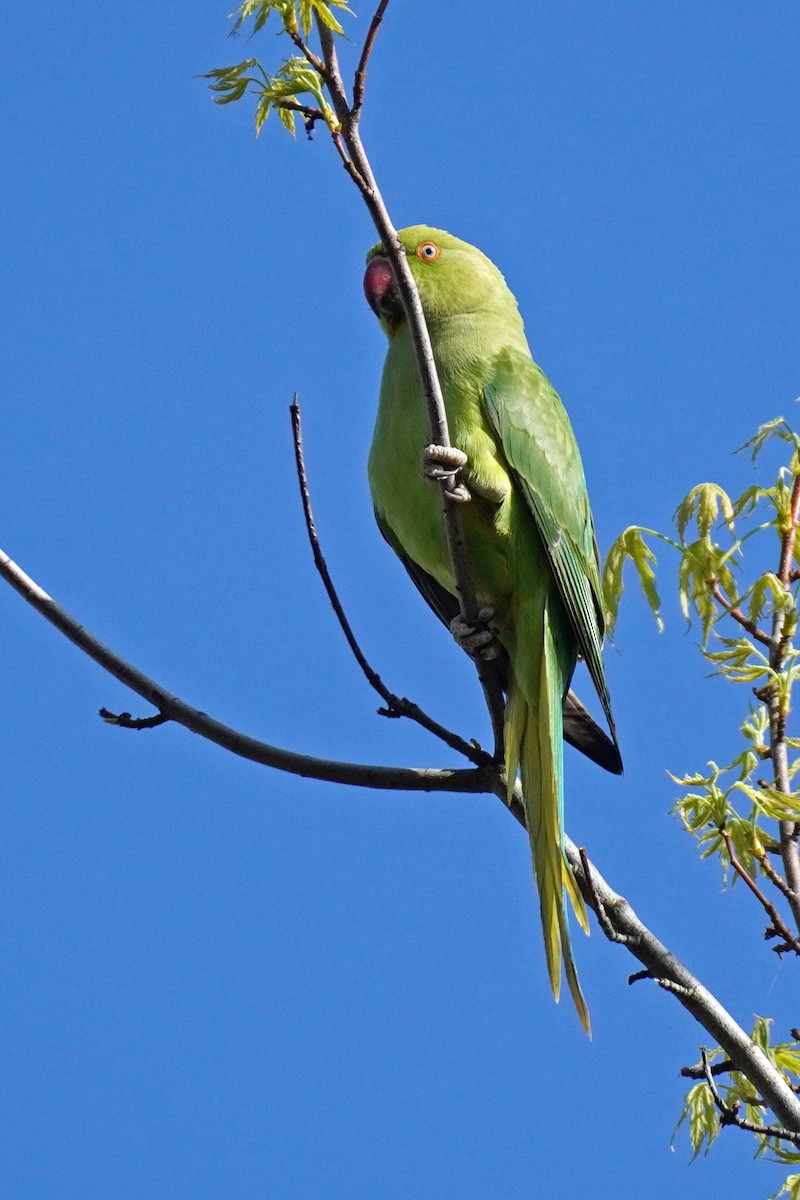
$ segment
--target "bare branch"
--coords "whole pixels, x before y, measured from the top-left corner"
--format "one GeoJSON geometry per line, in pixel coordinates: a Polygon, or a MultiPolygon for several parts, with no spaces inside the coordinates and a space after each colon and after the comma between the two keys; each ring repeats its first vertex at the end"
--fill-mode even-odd
{"type": "Polygon", "coordinates": [[[791,933],[772,902],[767,898],[738,859],[730,834],[723,828],[720,832],[725,843],[731,865],[762,906],[771,920],[774,927],[774,932],[771,936],[779,935],[785,939],[786,947],[793,949],[795,953],[800,954],[800,940],[791,933]]]}
{"type": "Polygon", "coordinates": [[[800,1133],[800,1102],[781,1073],[719,1002],[655,936],[642,922],[625,899],[613,891],[594,865],[590,864],[592,884],[588,887],[580,851],[570,839],[565,838],[565,853],[585,897],[590,904],[592,893],[597,897],[615,934],[624,934],[626,947],[646,968],[630,979],[649,978],[657,980],[660,986],[676,995],[682,1005],[711,1035],[734,1065],[735,1069],[747,1077],[783,1125],[800,1133]]]}
{"type": "MultiPolygon", "coordinates": [[[[763,873],[778,890],[788,899],[791,897],[791,891],[783,877],[772,865],[769,861],[768,854],[765,850],[763,854],[755,856],[763,873]]],[[[771,850],[770,853],[776,853],[776,850],[771,850]]]]}
{"type": "MultiPolygon", "coordinates": [[[[377,185],[350,108],[338,63],[333,34],[323,23],[316,21],[327,72],[327,83],[335,113],[341,127],[341,134],[352,168],[347,170],[356,181],[380,237],[384,251],[393,268],[406,317],[420,373],[421,387],[430,417],[432,443],[442,446],[451,446],[449,428],[429,335],[416,286],[404,252],[377,185]]],[[[456,482],[454,474],[441,479],[441,493],[446,536],[462,617],[469,624],[477,624],[479,604],[471,573],[460,505],[448,497],[456,482]]],[[[503,755],[504,700],[499,674],[492,663],[476,658],[475,663],[491,719],[495,743],[495,757],[501,762],[503,755]]]]}
{"type": "MultiPolygon", "coordinates": [[[[788,702],[781,699],[777,687],[770,688],[768,700],[770,727],[770,748],[777,789],[791,795],[791,788],[786,740],[786,721],[788,713],[788,702]]],[[[779,822],[781,854],[783,860],[788,902],[791,908],[796,928],[800,934],[800,853],[798,849],[800,826],[791,820],[779,822]]],[[[794,480],[790,504],[789,524],[782,535],[779,580],[787,590],[791,585],[791,576],[798,521],[800,517],[800,474],[794,480]]],[[[777,675],[782,670],[790,642],[785,613],[779,610],[775,614],[772,628],[770,666],[777,675]]]]}
{"type": "Polygon", "coordinates": [[[715,1077],[731,1073],[735,1068],[732,1062],[728,1058],[713,1064],[708,1063],[704,1066],[696,1067],[682,1067],[680,1073],[681,1077],[688,1078],[695,1080],[707,1080],[708,1073],[715,1077]]]}
{"type": "Polygon", "coordinates": [[[331,605],[350,648],[366,679],[387,705],[387,716],[410,718],[477,765],[489,768],[493,765],[490,755],[475,743],[468,742],[437,722],[414,703],[391,692],[367,660],[355,636],[336,591],[320,546],[313,514],[303,449],[301,411],[296,394],[290,407],[292,423],[295,459],[307,533],[312,550],[315,565],[320,575],[331,605]]]}
{"type": "Polygon", "coordinates": [[[153,729],[173,719],[162,713],[146,718],[134,718],[131,713],[127,711],[115,714],[103,706],[99,711],[100,717],[107,723],[122,728],[136,730],[153,729]]]}
{"type": "MultiPolygon", "coordinates": [[[[483,768],[448,770],[373,766],[322,759],[286,750],[248,736],[217,721],[185,703],[139,671],[95,638],[62,608],[0,549],[0,575],[8,581],[20,595],[81,650],[122,683],[158,709],[161,718],[173,721],[243,758],[293,774],[337,783],[393,790],[483,793],[496,791],[499,785],[497,773],[483,768]]],[[[165,723],[159,718],[153,724],[165,723]]]]}
{"type": "Polygon", "coordinates": [[[742,1129],[764,1137],[781,1139],[800,1146],[800,1132],[792,1131],[779,1126],[767,1126],[753,1122],[739,1116],[736,1108],[727,1104],[720,1094],[714,1079],[714,1074],[709,1061],[708,1052],[705,1047],[700,1047],[704,1070],[704,1076],[712,1095],[714,1102],[720,1113],[720,1126],[734,1125],[742,1129]]]}
{"type": "Polygon", "coordinates": [[[608,939],[619,944],[628,945],[630,941],[629,937],[615,930],[595,887],[593,871],[585,848],[580,847],[578,851],[583,871],[583,878],[586,884],[587,898],[595,914],[603,932],[608,939]]]}
{"type": "Polygon", "coordinates": [[[383,17],[388,6],[389,0],[381,0],[372,19],[364,44],[354,78],[352,111],[351,115],[354,122],[358,121],[363,105],[366,73],[368,64],[383,17]]]}
{"type": "MultiPolygon", "coordinates": [[[[500,773],[478,767],[465,770],[444,770],[382,767],[330,761],[290,752],[246,736],[185,704],[99,642],[35,583],[7,555],[0,551],[0,574],[29,603],[74,644],[107,671],[158,709],[160,716],[180,724],[241,757],[294,774],[339,783],[390,790],[437,791],[468,793],[494,792],[506,804],[506,784],[500,773]]],[[[675,993],[687,1010],[726,1052],[738,1071],[747,1076],[783,1124],[800,1132],[800,1102],[773,1065],[714,997],[643,924],[625,899],[616,894],[569,838],[565,838],[565,854],[590,905],[605,914],[606,923],[646,969],[644,973],[675,993]]],[[[509,809],[519,822],[525,824],[518,782],[509,809]]]]}

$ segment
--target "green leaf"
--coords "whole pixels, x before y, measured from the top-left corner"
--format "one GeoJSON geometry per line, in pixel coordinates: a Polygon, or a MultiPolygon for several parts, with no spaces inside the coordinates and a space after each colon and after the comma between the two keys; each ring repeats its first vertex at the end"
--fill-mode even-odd
{"type": "Polygon", "coordinates": [[[235,35],[249,18],[254,17],[253,33],[259,32],[272,12],[276,12],[286,28],[291,21],[294,13],[294,3],[290,0],[245,0],[229,17],[235,21],[231,32],[235,35]]]}
{"type": "Polygon", "coordinates": [[[343,0],[328,0],[327,4],[319,0],[300,0],[299,6],[300,20],[306,37],[310,31],[312,19],[315,15],[320,22],[335,33],[341,35],[345,32],[330,10],[332,6],[344,11],[352,15],[351,11],[343,0]]]}
{"type": "Polygon", "coordinates": [[[754,463],[767,442],[773,439],[778,439],[788,443],[794,447],[792,469],[795,470],[797,457],[800,450],[800,439],[783,417],[778,417],[760,426],[754,436],[737,449],[737,453],[749,449],[751,453],[751,459],[754,463]]]}
{"type": "Polygon", "coordinates": [[[660,614],[661,604],[655,583],[655,575],[651,565],[656,563],[655,555],[644,540],[642,533],[660,536],[637,526],[632,526],[625,530],[611,546],[604,565],[602,583],[607,629],[611,635],[616,624],[623,587],[623,569],[627,560],[631,561],[636,569],[643,592],[655,616],[659,631],[663,630],[664,625],[660,614]]]}
{"type": "Polygon", "coordinates": [[[765,816],[776,821],[800,821],[800,798],[783,792],[773,787],[762,787],[753,790],[752,798],[754,802],[765,816]]]}
{"type": "Polygon", "coordinates": [[[765,489],[759,485],[755,485],[745,490],[733,503],[734,516],[745,515],[750,515],[755,509],[761,499],[772,499],[774,494],[774,489],[765,489]]]}
{"type": "Polygon", "coordinates": [[[296,113],[292,110],[287,108],[279,102],[276,106],[279,117],[284,127],[288,129],[292,136],[296,136],[296,113]]]}
{"type": "Polygon", "coordinates": [[[711,1091],[706,1082],[699,1082],[687,1092],[683,1110],[673,1133],[673,1141],[684,1121],[688,1120],[690,1141],[693,1151],[692,1160],[696,1159],[701,1151],[706,1155],[720,1131],[720,1126],[715,1105],[711,1091]]]}
{"type": "Polygon", "coordinates": [[[788,1176],[779,1191],[769,1198],[769,1200],[779,1200],[779,1198],[785,1196],[790,1200],[800,1200],[800,1174],[793,1174],[788,1176]]]}
{"type": "Polygon", "coordinates": [[[706,538],[717,519],[720,509],[731,534],[734,535],[734,507],[727,493],[717,485],[710,482],[698,485],[689,492],[676,511],[674,518],[682,541],[689,522],[695,515],[700,538],[706,538]]]}

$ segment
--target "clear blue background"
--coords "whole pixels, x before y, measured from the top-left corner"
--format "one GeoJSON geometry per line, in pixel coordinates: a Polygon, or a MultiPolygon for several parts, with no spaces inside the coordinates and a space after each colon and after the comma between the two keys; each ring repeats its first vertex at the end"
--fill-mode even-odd
{"type": "MultiPolygon", "coordinates": [[[[784,1173],[752,1161],[750,1139],[731,1130],[707,1159],[690,1167],[686,1136],[668,1148],[684,1089],[677,1073],[707,1038],[672,999],[646,983],[627,988],[634,960],[596,934],[576,947],[596,1033],[589,1043],[568,1003],[554,1007],[546,980],[526,839],[495,798],[370,793],[290,778],[235,759],[177,727],[132,734],[103,726],[98,707],[148,711],[5,588],[0,589],[2,813],[0,828],[1,1193],[16,1200],[223,1198],[486,1200],[560,1196],[768,1196],[784,1173]]],[[[288,403],[300,391],[317,520],[331,568],[365,649],[389,683],[468,736],[487,736],[473,671],[426,609],[374,529],[364,472],[383,353],[382,336],[361,295],[362,262],[375,234],[324,133],[292,143],[273,117],[256,142],[250,105],[214,109],[199,73],[256,52],[275,66],[289,47],[266,30],[254,44],[227,41],[226,5],[174,0],[124,8],[79,0],[26,12],[3,8],[2,414],[1,545],[92,631],[189,702],[250,733],[309,753],[372,762],[443,765],[455,758],[409,724],[383,721],[340,636],[310,562],[293,473],[288,403]]],[[[798,15],[780,2],[392,4],[371,65],[364,134],[395,222],[438,224],[479,245],[501,266],[520,301],[535,354],[564,396],[581,443],[602,546],[633,521],[665,528],[687,488],[710,477],[737,491],[755,479],[747,460],[730,456],[760,422],[791,410],[798,387],[798,15]]],[[[734,756],[740,698],[710,679],[675,603],[671,561],[661,556],[667,632],[660,638],[632,585],[608,666],[627,770],[619,781],[568,755],[568,826],[617,888],[748,1028],[756,1011],[796,1025],[797,967],[762,946],[763,919],[741,887],[727,894],[668,811],[676,791],[666,775],[734,756]]]]}

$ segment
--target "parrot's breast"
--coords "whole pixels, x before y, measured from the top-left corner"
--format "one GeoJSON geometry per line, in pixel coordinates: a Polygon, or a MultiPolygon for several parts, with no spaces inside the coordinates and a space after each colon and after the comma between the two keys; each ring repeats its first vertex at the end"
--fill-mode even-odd
{"type": "MultiPolygon", "coordinates": [[[[405,554],[451,593],[456,593],[445,537],[438,485],[423,476],[423,450],[431,440],[429,420],[410,339],[405,327],[391,340],[384,369],[378,413],[369,460],[369,480],[376,511],[400,543],[405,554]]],[[[507,556],[508,509],[513,500],[513,490],[504,457],[486,421],[482,405],[484,364],[469,353],[469,347],[457,328],[453,337],[433,336],[436,363],[445,402],[452,443],[468,455],[470,476],[478,486],[471,489],[473,499],[464,506],[464,519],[475,583],[481,600],[495,608],[504,605],[510,587],[507,556]],[[490,501],[480,496],[481,487],[495,497],[490,501]]]]}

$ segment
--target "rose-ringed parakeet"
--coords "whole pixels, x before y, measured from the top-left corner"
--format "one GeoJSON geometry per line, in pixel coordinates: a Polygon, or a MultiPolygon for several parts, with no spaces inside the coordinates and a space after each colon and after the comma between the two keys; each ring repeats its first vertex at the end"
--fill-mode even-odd
{"type": "MultiPolygon", "coordinates": [[[[467,455],[463,478],[471,501],[462,506],[469,557],[478,600],[490,610],[500,648],[505,691],[505,758],[510,793],[519,770],[539,896],[549,977],[558,1000],[562,961],[575,1006],[588,1032],[589,1018],[572,957],[564,895],[568,895],[581,925],[589,932],[583,901],[563,852],[563,736],[608,769],[619,773],[621,766],[601,654],[603,627],[597,550],[582,463],[569,420],[560,399],[531,356],[517,304],[498,269],[479,250],[443,231],[416,225],[398,234],[420,294],[442,389],[453,446],[467,455]],[[608,739],[568,689],[578,656],[585,661],[610,727],[608,739]]],[[[366,295],[389,339],[369,467],[370,486],[379,527],[432,607],[448,624],[458,613],[455,585],[447,548],[438,487],[424,478],[421,452],[430,439],[429,421],[409,332],[390,265],[377,244],[369,253],[364,283],[366,295]]]]}

